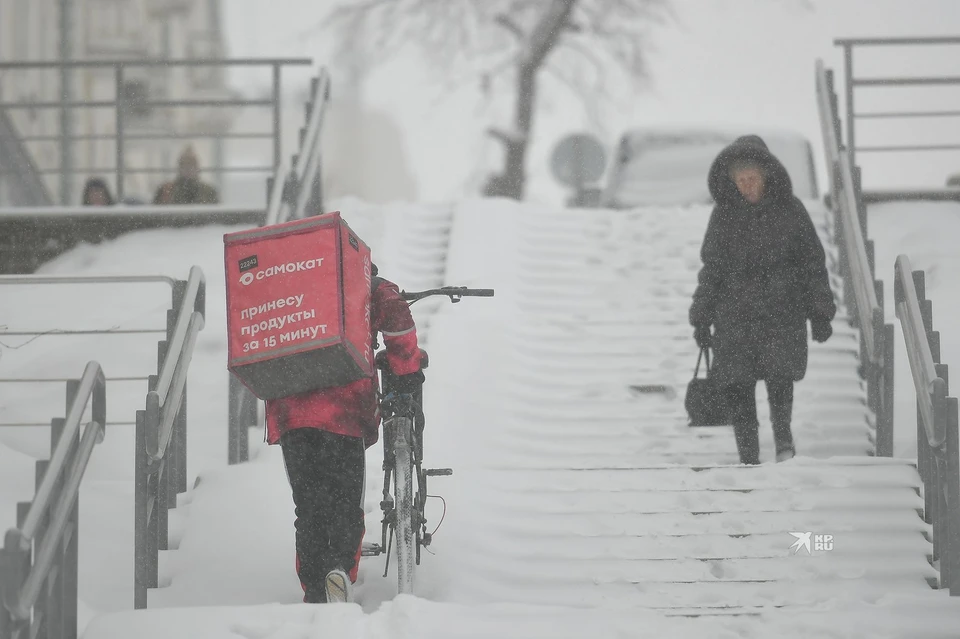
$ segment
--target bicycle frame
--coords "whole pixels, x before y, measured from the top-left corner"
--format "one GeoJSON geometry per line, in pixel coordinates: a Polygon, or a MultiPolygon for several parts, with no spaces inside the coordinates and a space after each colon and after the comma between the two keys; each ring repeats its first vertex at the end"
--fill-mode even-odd
{"type": "MultiPolygon", "coordinates": [[[[426,530],[425,508],[427,497],[427,478],[433,476],[451,476],[454,470],[448,468],[423,468],[423,437],[425,422],[422,406],[422,390],[411,396],[396,395],[394,382],[396,378],[389,369],[384,350],[376,356],[377,367],[380,372],[382,391],[380,408],[383,420],[384,476],[382,499],[380,505],[382,513],[381,544],[365,544],[361,553],[365,556],[387,555],[383,577],[388,575],[390,552],[398,527],[404,528],[403,516],[393,494],[398,492],[397,457],[409,455],[412,468],[413,491],[409,525],[413,532],[416,565],[420,564],[421,548],[431,545],[433,535],[426,530]]],[[[493,289],[469,289],[465,287],[445,287],[421,292],[401,292],[401,296],[411,304],[428,296],[448,296],[453,304],[465,296],[490,297],[494,295],[493,289]]],[[[428,367],[428,355],[422,351],[421,370],[428,367]]],[[[400,590],[404,591],[402,574],[400,590]]]]}

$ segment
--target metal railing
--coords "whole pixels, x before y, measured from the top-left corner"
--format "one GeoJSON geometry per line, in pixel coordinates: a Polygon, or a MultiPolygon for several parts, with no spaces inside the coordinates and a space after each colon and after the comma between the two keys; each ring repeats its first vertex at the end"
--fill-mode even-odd
{"type": "Polygon", "coordinates": [[[330,96],[330,80],[326,69],[321,69],[317,78],[312,79],[310,100],[306,106],[306,123],[300,132],[300,145],[290,164],[281,163],[269,187],[270,197],[265,225],[270,225],[304,217],[308,210],[308,204],[313,200],[310,213],[322,211],[322,179],[321,143],[322,129],[330,96]]]}
{"type": "Polygon", "coordinates": [[[832,71],[826,69],[821,60],[816,64],[816,90],[826,162],[830,175],[830,201],[834,219],[834,234],[840,257],[839,269],[844,282],[844,302],[849,310],[852,323],[860,330],[861,375],[867,380],[868,404],[876,417],[875,452],[876,456],[892,456],[893,450],[894,327],[885,322],[883,283],[875,278],[874,244],[867,239],[866,207],[863,200],[859,167],[854,166],[849,150],[841,146],[842,135],[832,71]]]}
{"type": "Polygon", "coordinates": [[[136,412],[135,478],[135,528],[134,605],[138,609],[147,607],[148,589],[159,587],[159,551],[169,549],[168,509],[177,506],[177,495],[187,490],[187,375],[198,333],[204,326],[206,296],[204,275],[199,267],[193,266],[186,282],[179,282],[175,288],[173,308],[168,313],[168,338],[159,344],[160,362],[158,376],[151,376],[144,410],[136,412]]]}
{"type": "MultiPolygon", "coordinates": [[[[330,97],[330,79],[326,69],[321,69],[318,75],[311,83],[311,97],[306,106],[306,124],[300,131],[299,149],[290,162],[282,162],[268,184],[269,199],[266,215],[261,225],[268,226],[319,213],[323,211],[322,188],[322,161],[321,144],[323,124],[330,97]]],[[[229,380],[228,413],[228,464],[245,463],[249,457],[249,429],[258,425],[258,400],[235,376],[228,372],[229,380]]]]}
{"type": "MultiPolygon", "coordinates": [[[[960,151],[960,140],[934,144],[868,145],[858,145],[857,121],[866,120],[901,120],[920,121],[927,119],[960,118],[960,109],[912,110],[857,112],[856,88],[904,88],[960,86],[960,76],[939,75],[906,77],[858,77],[854,69],[854,53],[859,48],[953,46],[960,46],[960,37],[906,37],[901,38],[878,38],[836,39],[833,44],[842,48],[845,74],[845,116],[847,137],[845,146],[849,151],[852,165],[857,165],[857,153],[935,152],[960,151]]],[[[960,199],[960,189],[933,188],[903,190],[897,189],[868,191],[864,196],[867,202],[913,199],[937,200],[942,199],[960,199]]]]}
{"type": "Polygon", "coordinates": [[[17,528],[7,530],[0,556],[0,639],[64,639],[77,637],[78,548],[79,524],[78,496],[80,484],[95,445],[104,439],[106,419],[106,382],[99,363],[89,362],[81,379],[67,382],[67,417],[51,420],[52,445],[50,461],[37,461],[38,486],[32,503],[18,505],[17,528]],[[81,429],[81,421],[92,399],[92,420],[81,429]]]}
{"type": "Polygon", "coordinates": [[[196,140],[211,139],[219,143],[232,139],[263,140],[273,145],[268,160],[262,164],[243,167],[228,167],[207,161],[201,171],[218,173],[243,171],[271,175],[280,164],[282,139],[281,124],[282,71],[284,67],[311,65],[309,58],[264,59],[155,59],[134,58],[114,60],[88,60],[0,62],[0,76],[25,71],[34,74],[55,71],[67,82],[81,69],[109,77],[113,95],[108,99],[71,100],[67,91],[60,91],[60,99],[22,99],[0,103],[0,111],[31,110],[60,110],[60,130],[56,134],[18,135],[20,143],[30,147],[45,144],[57,144],[59,161],[55,166],[36,166],[39,175],[58,175],[60,183],[60,204],[70,205],[73,195],[72,178],[76,175],[112,175],[118,202],[127,195],[127,177],[134,174],[175,173],[175,167],[157,168],[146,166],[131,167],[127,159],[131,143],[163,145],[178,140],[196,140]],[[201,96],[188,99],[168,99],[171,72],[180,69],[191,71],[206,68],[220,70],[238,67],[261,67],[271,71],[271,90],[268,96],[256,100],[238,97],[224,84],[202,85],[191,90],[193,94],[200,92],[201,96]],[[175,126],[171,110],[185,108],[209,111],[242,108],[272,108],[272,125],[269,131],[229,132],[224,125],[207,123],[181,130],[175,126]],[[110,129],[101,133],[73,135],[65,124],[76,110],[110,110],[110,129]],[[76,142],[110,142],[114,162],[96,166],[73,166],[74,156],[87,155],[71,152],[76,142]]]}
{"type": "MultiPolygon", "coordinates": [[[[154,276],[48,276],[26,275],[0,275],[0,290],[13,286],[90,285],[125,284],[129,285],[148,284],[166,284],[170,286],[173,301],[175,301],[178,282],[171,277],[158,275],[154,276]]],[[[142,334],[146,335],[166,333],[168,328],[101,329],[81,328],[61,328],[41,330],[22,330],[17,327],[1,326],[0,331],[0,339],[7,337],[17,337],[61,339],[87,335],[116,336],[142,334]]],[[[9,373],[0,379],[0,385],[25,384],[49,384],[67,381],[60,376],[42,377],[34,377],[9,373]]],[[[147,382],[149,377],[145,374],[105,379],[109,383],[147,382]]],[[[18,422],[0,421],[0,428],[9,427],[33,427],[48,425],[42,422],[16,421],[18,422]]],[[[112,422],[105,425],[124,425],[124,422],[112,422]]]]}
{"type": "Polygon", "coordinates": [[[933,329],[932,302],[926,299],[924,271],[913,271],[908,257],[900,254],[895,263],[895,299],[896,315],[900,322],[917,398],[917,418],[918,470],[923,483],[924,519],[933,529],[933,558],[938,564],[940,575],[940,587],[949,589],[951,597],[960,595],[960,448],[958,444],[958,399],[949,396],[949,374],[947,365],[940,363],[940,335],[933,329]]]}

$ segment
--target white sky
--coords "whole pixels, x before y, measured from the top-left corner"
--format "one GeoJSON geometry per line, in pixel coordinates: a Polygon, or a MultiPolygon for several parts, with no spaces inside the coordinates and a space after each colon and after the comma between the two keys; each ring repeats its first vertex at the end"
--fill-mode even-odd
{"type": "MultiPolygon", "coordinates": [[[[841,56],[832,39],[839,37],[960,35],[960,0],[814,0],[815,11],[800,9],[800,0],[674,0],[682,23],[658,31],[652,60],[653,90],[616,86],[617,102],[609,104],[600,125],[590,121],[569,94],[544,91],[529,165],[535,181],[545,175],[551,147],[564,133],[585,128],[612,144],[625,127],[669,122],[729,122],[796,128],[819,146],[820,133],[813,89],[814,62],[820,56],[842,76],[841,56]]],[[[392,112],[407,136],[408,152],[420,175],[425,199],[448,197],[475,172],[498,165],[499,150],[482,136],[484,126],[509,120],[508,105],[478,105],[475,94],[438,96],[434,70],[408,56],[405,61],[392,62],[370,78],[367,94],[370,103],[392,112]]],[[[324,36],[303,37],[310,26],[319,23],[330,0],[230,0],[225,9],[231,55],[270,56],[307,55],[322,63],[325,57],[324,36]]],[[[960,171],[960,153],[861,157],[866,185],[877,186],[895,181],[940,186],[950,166],[960,171]]],[[[960,76],[960,46],[924,51],[904,47],[886,52],[866,52],[856,66],[858,73],[913,74],[935,71],[960,76]]],[[[960,117],[925,128],[914,121],[880,130],[878,123],[863,123],[857,130],[861,143],[928,141],[960,143],[960,117]]],[[[959,88],[924,93],[923,104],[917,104],[916,92],[906,103],[889,90],[863,90],[862,108],[890,109],[899,106],[935,109],[960,102],[959,88]]]]}

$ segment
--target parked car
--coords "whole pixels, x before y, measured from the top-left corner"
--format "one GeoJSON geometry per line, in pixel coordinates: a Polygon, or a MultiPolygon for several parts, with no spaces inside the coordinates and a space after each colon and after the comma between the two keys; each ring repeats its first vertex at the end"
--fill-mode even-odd
{"type": "Polygon", "coordinates": [[[648,206],[706,204],[713,203],[707,187],[707,175],[713,160],[721,150],[741,135],[752,133],[760,135],[789,171],[795,195],[802,199],[818,199],[819,195],[812,145],[803,135],[789,131],[759,130],[752,127],[735,128],[674,127],[633,129],[622,134],[604,185],[594,190],[594,197],[581,191],[570,200],[582,206],[592,201],[601,207],[621,209],[648,206]]]}

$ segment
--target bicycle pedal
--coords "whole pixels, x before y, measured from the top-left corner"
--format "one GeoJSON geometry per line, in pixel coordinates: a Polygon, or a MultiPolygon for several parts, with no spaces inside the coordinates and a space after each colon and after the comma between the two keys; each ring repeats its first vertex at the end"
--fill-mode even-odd
{"type": "Polygon", "coordinates": [[[369,544],[367,543],[363,543],[362,547],[361,556],[377,556],[383,553],[383,550],[380,544],[373,543],[369,544]]]}
{"type": "Polygon", "coordinates": [[[449,476],[453,475],[453,469],[447,468],[445,469],[425,469],[425,476],[449,476]]]}
{"type": "Polygon", "coordinates": [[[380,507],[382,511],[385,511],[394,509],[394,501],[391,499],[387,500],[380,501],[380,507]]]}
{"type": "Polygon", "coordinates": [[[424,533],[422,536],[422,540],[421,544],[425,547],[430,545],[432,541],[432,534],[430,533],[424,533]]]}

